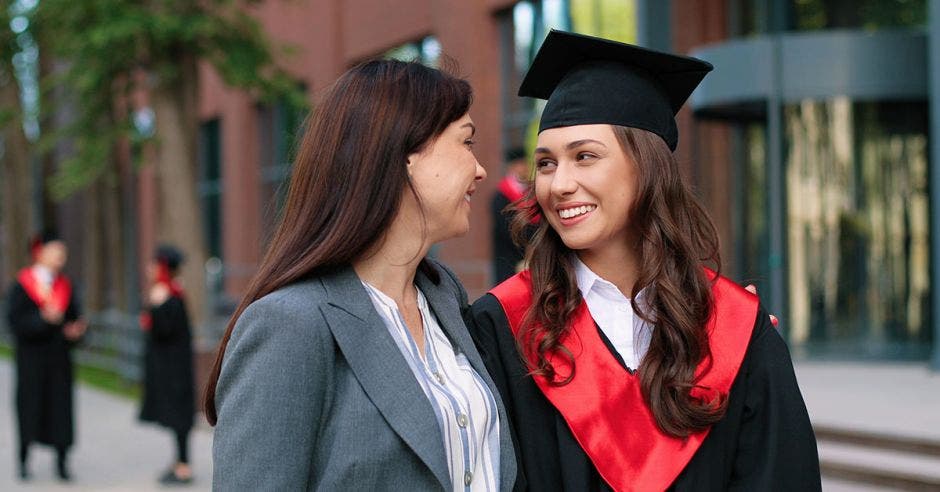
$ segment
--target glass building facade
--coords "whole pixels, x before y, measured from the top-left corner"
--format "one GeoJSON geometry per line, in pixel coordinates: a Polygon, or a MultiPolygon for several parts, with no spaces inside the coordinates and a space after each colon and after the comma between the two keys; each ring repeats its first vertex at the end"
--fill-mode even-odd
{"type": "MultiPolygon", "coordinates": [[[[927,83],[927,4],[926,0],[810,1],[731,0],[726,3],[728,39],[692,50],[694,54],[715,63],[717,84],[706,85],[692,98],[697,119],[726,128],[728,155],[732,167],[731,234],[733,256],[728,263],[738,280],[756,282],[766,303],[784,319],[783,328],[792,348],[803,356],[860,359],[927,359],[933,347],[934,331],[931,309],[931,259],[929,109],[927,83]]],[[[697,166],[711,166],[713,162],[696,162],[697,166]]]]}

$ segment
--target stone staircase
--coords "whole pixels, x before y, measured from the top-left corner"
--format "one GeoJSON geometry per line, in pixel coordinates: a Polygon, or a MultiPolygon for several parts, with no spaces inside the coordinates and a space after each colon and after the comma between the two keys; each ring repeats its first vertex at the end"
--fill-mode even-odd
{"type": "Polygon", "coordinates": [[[824,481],[836,481],[843,484],[855,484],[868,490],[934,491],[940,491],[940,440],[930,438],[892,435],[854,429],[847,429],[816,424],[815,430],[820,457],[820,463],[824,481]]]}

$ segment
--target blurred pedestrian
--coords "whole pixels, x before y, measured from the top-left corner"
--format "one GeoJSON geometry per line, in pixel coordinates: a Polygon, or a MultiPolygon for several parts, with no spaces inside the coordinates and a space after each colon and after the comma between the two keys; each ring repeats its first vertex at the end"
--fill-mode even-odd
{"type": "Polygon", "coordinates": [[[527,184],[529,169],[524,148],[513,148],[506,152],[505,159],[505,175],[498,184],[491,202],[492,232],[492,247],[494,283],[499,283],[515,274],[521,269],[524,253],[524,248],[517,245],[513,240],[511,233],[511,220],[512,212],[506,208],[511,204],[522,198],[527,190],[527,184]]]}
{"type": "Polygon", "coordinates": [[[509,429],[497,393],[460,315],[467,302],[466,293],[451,271],[426,255],[433,244],[468,232],[472,195],[486,173],[472,152],[476,128],[469,114],[472,95],[467,81],[411,61],[376,60],[351,68],[332,86],[311,117],[293,169],[283,216],[259,269],[224,336],[206,392],[206,416],[217,425],[214,438],[214,490],[396,490],[509,491],[515,481],[515,461],[509,429]]]}
{"type": "Polygon", "coordinates": [[[66,482],[71,479],[67,461],[67,454],[74,440],[73,422],[73,372],[70,350],[84,335],[87,325],[80,317],[80,309],[70,281],[62,272],[67,260],[67,247],[52,230],[36,235],[30,245],[34,263],[20,271],[7,296],[8,322],[14,336],[16,368],[16,408],[19,436],[19,477],[24,480],[29,479],[28,461],[29,447],[34,442],[51,446],[57,451],[57,475],[66,482]]]}
{"type": "Polygon", "coordinates": [[[175,434],[177,450],[177,461],[158,479],[163,484],[187,484],[192,482],[192,473],[188,458],[188,436],[193,424],[193,416],[195,412],[192,339],[190,324],[182,289],[175,279],[184,258],[180,250],[164,244],[158,248],[148,268],[149,291],[145,294],[147,308],[141,316],[141,326],[146,334],[146,347],[144,357],[144,391],[140,419],[146,422],[153,422],[172,430],[175,434]]]}

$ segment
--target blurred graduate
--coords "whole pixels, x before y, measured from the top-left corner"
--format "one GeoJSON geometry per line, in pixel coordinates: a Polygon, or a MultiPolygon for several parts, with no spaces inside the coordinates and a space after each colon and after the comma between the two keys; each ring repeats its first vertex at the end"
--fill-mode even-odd
{"type": "Polygon", "coordinates": [[[23,481],[29,479],[28,457],[31,444],[38,443],[53,447],[57,453],[57,473],[60,479],[67,481],[71,478],[67,462],[67,454],[74,441],[73,400],[73,375],[71,349],[84,335],[87,325],[80,317],[80,310],[71,281],[61,272],[67,261],[68,249],[54,231],[46,231],[36,236],[30,243],[33,264],[20,270],[7,295],[7,319],[14,336],[16,368],[16,411],[19,435],[18,474],[23,481]]]}
{"type": "Polygon", "coordinates": [[[147,308],[141,316],[141,326],[146,334],[146,345],[144,357],[144,391],[140,417],[142,421],[156,423],[173,431],[176,445],[176,460],[158,479],[165,484],[186,484],[192,482],[192,471],[189,464],[188,449],[188,437],[194,421],[195,399],[193,364],[192,335],[183,290],[175,279],[184,258],[181,252],[172,246],[162,245],[157,250],[148,268],[149,289],[146,295],[147,308]]]}

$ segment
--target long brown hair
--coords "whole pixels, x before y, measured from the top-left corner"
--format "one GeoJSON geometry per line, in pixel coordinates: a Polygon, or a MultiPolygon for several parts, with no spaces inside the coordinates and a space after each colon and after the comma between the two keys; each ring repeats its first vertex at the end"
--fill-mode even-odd
{"type": "MultiPolygon", "coordinates": [[[[467,113],[473,99],[469,83],[453,75],[412,62],[377,60],[358,65],[341,76],[311,115],[294,164],[284,210],[259,268],[231,319],[221,341],[204,396],[206,418],[214,426],[216,421],[215,393],[226,348],[236,321],[249,304],[273,291],[302,279],[328,272],[348,264],[380,241],[399,209],[403,190],[407,188],[420,201],[408,177],[406,163],[409,155],[420,151],[452,123],[467,113]]],[[[437,281],[437,274],[422,260],[420,268],[437,281]]]]}
{"type": "MultiPolygon", "coordinates": [[[[612,126],[623,151],[631,157],[638,167],[638,192],[629,215],[630,226],[635,235],[635,245],[640,261],[638,276],[631,295],[633,308],[637,315],[654,327],[649,348],[638,369],[643,396],[661,430],[670,436],[683,437],[714,424],[725,414],[727,394],[708,402],[690,395],[690,390],[697,385],[696,368],[703,361],[710,361],[710,349],[705,327],[713,308],[711,281],[701,267],[708,265],[717,272],[720,266],[718,238],[713,223],[681,178],[676,160],[661,137],[641,129],[612,126]],[[643,289],[643,303],[636,302],[643,289]]],[[[557,232],[542,219],[527,247],[526,255],[533,286],[533,302],[524,319],[517,341],[532,374],[546,377],[551,384],[565,385],[574,377],[574,371],[560,378],[550,361],[551,353],[563,357],[575,368],[572,354],[562,344],[570,320],[582,301],[571,260],[575,252],[566,247],[557,232]]],[[[529,194],[520,201],[513,223],[513,232],[519,240],[532,219],[542,213],[534,196],[534,187],[530,187],[529,194]]]]}

